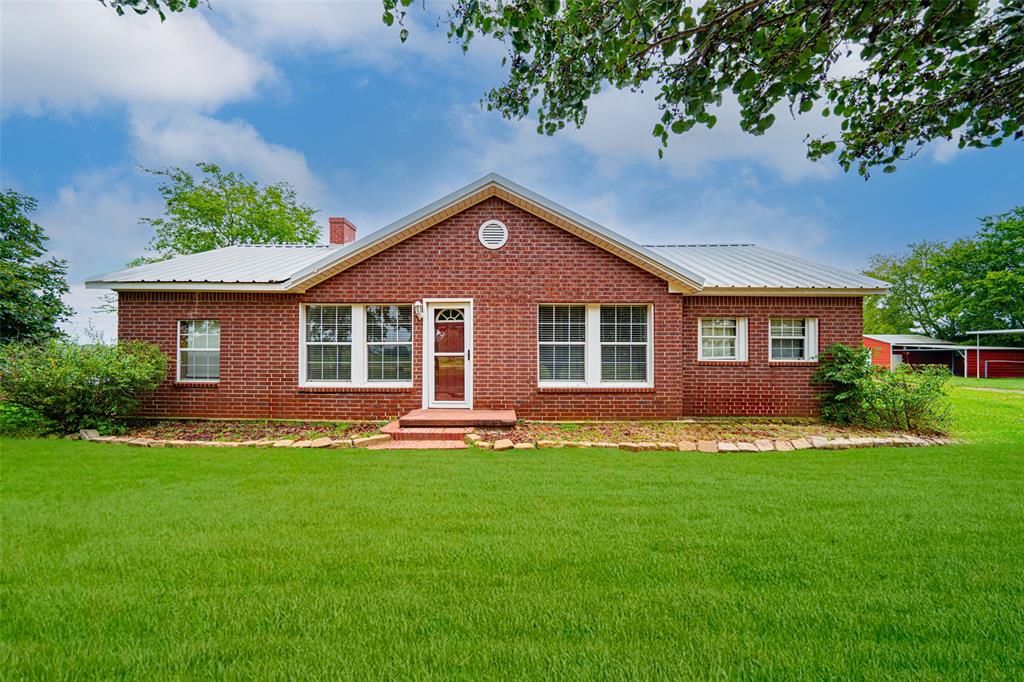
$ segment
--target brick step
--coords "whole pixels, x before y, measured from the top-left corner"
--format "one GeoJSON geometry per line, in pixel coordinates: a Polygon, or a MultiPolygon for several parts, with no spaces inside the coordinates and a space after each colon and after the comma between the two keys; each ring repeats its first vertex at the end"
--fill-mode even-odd
{"type": "Polygon", "coordinates": [[[382,432],[391,436],[393,441],[409,442],[422,441],[449,441],[462,442],[467,434],[473,431],[472,427],[404,427],[397,421],[393,421],[382,428],[382,432]]]}
{"type": "Polygon", "coordinates": [[[505,427],[516,426],[516,415],[514,410],[488,410],[440,408],[428,408],[415,410],[399,418],[400,427],[464,427],[468,426],[481,427],[505,427]]]}
{"type": "Polygon", "coordinates": [[[468,445],[461,441],[449,440],[404,440],[402,441],[394,441],[373,445],[368,448],[370,450],[409,450],[432,449],[468,449],[468,445]]]}

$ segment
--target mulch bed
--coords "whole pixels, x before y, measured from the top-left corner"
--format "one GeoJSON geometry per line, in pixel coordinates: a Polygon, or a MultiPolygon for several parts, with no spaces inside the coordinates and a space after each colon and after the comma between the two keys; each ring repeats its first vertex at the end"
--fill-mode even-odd
{"type": "Polygon", "coordinates": [[[127,435],[138,438],[198,441],[227,441],[272,440],[311,440],[324,437],[339,439],[363,437],[377,433],[386,422],[301,422],[268,420],[260,421],[162,420],[133,425],[128,431],[127,435]]]}
{"type": "Polygon", "coordinates": [[[706,440],[725,441],[752,441],[760,439],[793,439],[817,436],[826,438],[873,437],[899,435],[894,433],[856,428],[834,427],[810,420],[765,420],[735,419],[686,422],[617,422],[595,423],[551,423],[521,422],[512,428],[477,429],[477,433],[490,441],[505,438],[518,442],[534,442],[539,440],[607,442],[670,442],[706,440]]]}

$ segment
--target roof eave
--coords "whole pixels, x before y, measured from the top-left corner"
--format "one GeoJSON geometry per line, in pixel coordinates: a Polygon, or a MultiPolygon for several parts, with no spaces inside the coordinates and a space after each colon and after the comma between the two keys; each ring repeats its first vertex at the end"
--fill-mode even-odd
{"type": "Polygon", "coordinates": [[[854,296],[879,295],[888,293],[888,288],[840,287],[726,287],[706,286],[695,295],[712,296],[716,295],[737,296],[854,296]]]}
{"type": "Polygon", "coordinates": [[[117,291],[158,291],[237,292],[272,293],[287,293],[283,282],[140,282],[136,281],[130,282],[87,280],[84,285],[88,289],[107,289],[117,291]]]}

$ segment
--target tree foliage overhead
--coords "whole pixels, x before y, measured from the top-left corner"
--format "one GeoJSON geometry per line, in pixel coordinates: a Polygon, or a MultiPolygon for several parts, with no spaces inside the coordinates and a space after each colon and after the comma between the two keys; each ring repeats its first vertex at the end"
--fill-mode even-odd
{"type": "Polygon", "coordinates": [[[66,261],[54,258],[44,259],[46,237],[43,228],[29,219],[28,214],[37,208],[37,200],[8,189],[0,194],[0,344],[16,340],[37,341],[60,335],[58,323],[71,317],[72,311],[61,299],[69,290],[66,278],[66,261]]]}
{"type": "MultiPolygon", "coordinates": [[[[956,140],[960,147],[1000,146],[1004,140],[1024,138],[1024,0],[662,0],[453,0],[448,15],[449,38],[468,50],[474,38],[483,35],[501,40],[508,48],[506,80],[484,96],[486,107],[516,120],[536,111],[539,132],[551,135],[568,124],[583,126],[589,100],[604,87],[635,90],[654,86],[661,115],[652,132],[666,147],[672,134],[683,134],[697,125],[715,126],[715,112],[726,97],[735,97],[741,109],[741,129],[758,136],[773,125],[780,104],[797,116],[814,111],[838,119],[838,134],[808,137],[808,157],[817,160],[838,151],[838,164],[866,176],[874,166],[889,172],[932,140],[956,140]]],[[[99,0],[120,12],[175,11],[198,6],[200,0],[99,0]]],[[[401,41],[409,36],[402,22],[412,0],[383,0],[383,23],[400,25],[401,41]]]]}
{"type": "MultiPolygon", "coordinates": [[[[924,242],[911,245],[909,251],[896,255],[880,255],[873,258],[868,274],[890,282],[893,286],[890,294],[883,297],[869,297],[865,306],[865,331],[869,333],[902,333],[920,331],[939,338],[950,339],[974,329],[1024,329],[1024,205],[1007,212],[981,219],[982,226],[976,235],[947,244],[940,242],[924,242]]],[[[991,339],[992,343],[1022,344],[1020,335],[991,339]]]]}
{"type": "Polygon", "coordinates": [[[314,218],[316,210],[298,201],[295,190],[286,182],[263,186],[235,172],[225,172],[216,164],[196,163],[203,175],[198,178],[188,171],[175,167],[146,171],[162,178],[159,190],[165,202],[164,216],[157,218],[142,218],[140,222],[151,225],[155,232],[149,246],[157,260],[180,255],[191,254],[231,245],[252,244],[316,243],[321,231],[314,218]]]}
{"type": "MultiPolygon", "coordinates": [[[[476,36],[489,34],[508,46],[507,79],[485,95],[485,105],[511,118],[523,118],[535,109],[541,133],[551,134],[568,124],[583,125],[589,99],[605,86],[628,90],[655,85],[662,115],[652,131],[667,146],[671,134],[685,133],[696,125],[715,126],[715,111],[725,97],[735,96],[741,108],[741,129],[761,135],[774,123],[778,104],[788,105],[794,115],[817,111],[839,119],[840,133],[808,139],[808,156],[815,160],[839,150],[838,162],[865,175],[876,165],[889,171],[932,139],[957,139],[959,146],[998,146],[1007,138],[1019,139],[1024,121],[1024,0],[706,0],[701,3],[677,0],[456,0],[449,16],[449,35],[467,48],[476,36]]],[[[387,16],[409,0],[384,0],[387,16]]]]}

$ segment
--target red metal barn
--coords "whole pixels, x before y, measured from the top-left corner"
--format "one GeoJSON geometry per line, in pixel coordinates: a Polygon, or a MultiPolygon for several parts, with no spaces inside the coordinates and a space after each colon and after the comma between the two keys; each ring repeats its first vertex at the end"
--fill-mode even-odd
{"type": "Polygon", "coordinates": [[[891,369],[900,364],[921,365],[942,365],[948,367],[957,376],[988,378],[1024,377],[1024,348],[993,346],[966,346],[921,335],[908,334],[904,335],[864,335],[863,344],[872,351],[872,361],[874,365],[891,369]]]}

